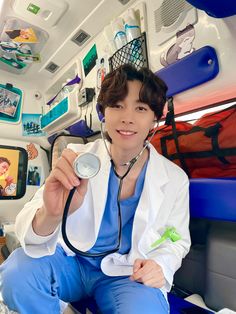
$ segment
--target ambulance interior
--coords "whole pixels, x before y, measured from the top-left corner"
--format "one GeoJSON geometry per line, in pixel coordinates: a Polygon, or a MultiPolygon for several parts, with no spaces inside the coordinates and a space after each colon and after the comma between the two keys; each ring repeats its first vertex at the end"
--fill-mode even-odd
{"type": "MultiPolygon", "coordinates": [[[[199,155],[194,160],[194,171],[190,173],[190,226],[192,246],[180,269],[176,273],[173,288],[169,295],[170,313],[235,313],[236,309],[236,203],[235,199],[236,185],[236,143],[235,139],[236,123],[236,80],[235,76],[236,24],[236,5],[233,0],[218,1],[182,0],[57,0],[0,0],[0,156],[8,157],[12,162],[8,172],[15,180],[0,198],[0,239],[2,262],[19,244],[14,233],[14,224],[16,216],[44,182],[54,163],[68,143],[86,143],[100,137],[100,119],[96,101],[104,75],[124,63],[132,63],[138,68],[147,66],[168,84],[168,101],[160,128],[169,123],[169,129],[182,120],[192,125],[205,114],[220,111],[226,112],[225,119],[231,118],[234,123],[221,126],[216,131],[223,132],[228,127],[227,139],[222,135],[216,150],[215,136],[209,136],[213,148],[211,154],[199,155]],[[137,28],[124,28],[125,23],[137,28]],[[116,36],[121,32],[124,36],[116,36]]],[[[85,300],[76,304],[66,305],[64,313],[98,313],[93,300],[85,300]]],[[[0,175],[0,186],[4,188],[6,176],[0,175]]],[[[191,157],[191,153],[182,156],[185,163],[191,157]]]]}

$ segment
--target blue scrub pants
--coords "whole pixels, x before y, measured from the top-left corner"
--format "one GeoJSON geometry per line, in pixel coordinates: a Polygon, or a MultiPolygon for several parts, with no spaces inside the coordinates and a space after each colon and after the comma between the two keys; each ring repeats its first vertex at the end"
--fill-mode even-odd
{"type": "Polygon", "coordinates": [[[59,245],[54,255],[37,258],[32,258],[26,255],[22,248],[16,249],[0,267],[1,289],[3,299],[10,309],[18,312],[21,314],[46,314],[44,313],[56,314],[60,314],[60,299],[66,302],[73,302],[89,296],[93,296],[101,312],[105,314],[119,313],[124,314],[141,314],[145,313],[152,314],[166,314],[170,310],[167,302],[161,291],[130,280],[127,276],[110,277],[103,274],[101,270],[95,267],[81,257],[75,256],[68,256],[59,245]]]}

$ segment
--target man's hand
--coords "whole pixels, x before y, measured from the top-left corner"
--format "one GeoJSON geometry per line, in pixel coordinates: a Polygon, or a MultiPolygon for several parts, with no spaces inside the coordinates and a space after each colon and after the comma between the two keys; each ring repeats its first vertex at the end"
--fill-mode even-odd
{"type": "Polygon", "coordinates": [[[162,269],[154,260],[148,259],[136,259],[133,268],[133,273],[130,279],[144,284],[144,285],[157,288],[160,288],[164,286],[166,282],[162,269]]]}
{"type": "Polygon", "coordinates": [[[75,193],[71,202],[69,211],[69,215],[78,209],[79,209],[83,202],[87,191],[88,179],[79,179],[76,175],[73,168],[73,163],[78,154],[73,151],[69,149],[64,149],[60,157],[57,161],[55,165],[50,174],[46,180],[43,193],[43,206],[39,208],[36,214],[32,223],[33,229],[35,233],[42,236],[46,236],[53,233],[58,226],[62,219],[65,205],[69,194],[72,188],[76,187],[75,193]]]}
{"type": "Polygon", "coordinates": [[[5,178],[6,186],[9,186],[12,182],[13,184],[14,178],[12,176],[7,176],[6,180],[5,178]]]}

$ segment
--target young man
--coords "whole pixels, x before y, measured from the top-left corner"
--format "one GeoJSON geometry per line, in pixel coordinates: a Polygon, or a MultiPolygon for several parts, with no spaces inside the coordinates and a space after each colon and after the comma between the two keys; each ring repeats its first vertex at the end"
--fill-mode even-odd
{"type": "MultiPolygon", "coordinates": [[[[5,175],[7,172],[11,164],[11,163],[8,159],[4,157],[0,157],[0,177],[5,175]]],[[[4,196],[7,195],[5,191],[6,188],[12,183],[13,183],[13,177],[9,176],[7,176],[4,178],[5,182],[5,186],[0,185],[0,196],[4,196]]]]}
{"type": "Polygon", "coordinates": [[[64,151],[46,181],[45,185],[25,207],[17,217],[16,232],[23,248],[14,251],[0,269],[2,280],[2,294],[5,302],[10,308],[18,311],[22,314],[35,313],[60,313],[59,299],[70,303],[91,295],[95,299],[101,313],[127,313],[131,314],[148,313],[168,313],[168,304],[166,296],[171,287],[175,271],[180,267],[182,259],[190,248],[188,196],[188,179],[184,172],[174,164],[158,154],[152,145],[146,143],[146,139],[156,123],[161,118],[166,98],[166,85],[148,69],[137,70],[131,66],[125,65],[105,76],[98,101],[105,118],[105,128],[108,140],[105,144],[102,139],[86,145],[71,144],[64,151]],[[77,155],[85,152],[96,154],[100,158],[101,168],[96,176],[88,180],[78,178],[73,171],[73,163],[77,155]],[[60,229],[64,207],[70,190],[76,187],[69,211],[67,222],[67,235],[70,241],[78,250],[89,253],[90,256],[74,255],[61,238],[60,229]],[[178,242],[167,241],[155,249],[151,246],[170,227],[174,227],[182,237],[178,242]],[[116,248],[118,252],[106,254],[116,248]],[[121,238],[119,234],[119,222],[121,226],[121,238]],[[102,252],[105,256],[94,256],[102,252]],[[118,218],[119,206],[121,219],[118,218]]]}

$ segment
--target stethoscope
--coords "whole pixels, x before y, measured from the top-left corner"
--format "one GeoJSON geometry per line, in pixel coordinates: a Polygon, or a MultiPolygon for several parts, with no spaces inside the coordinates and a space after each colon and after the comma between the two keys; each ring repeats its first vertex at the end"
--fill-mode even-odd
{"type": "MultiPolygon", "coordinates": [[[[62,223],[61,230],[63,239],[68,248],[76,254],[87,257],[103,257],[109,254],[113,253],[118,252],[121,246],[122,234],[122,219],[120,201],[122,186],[124,178],[126,177],[134,165],[138,160],[149,145],[153,137],[157,131],[157,127],[152,134],[149,140],[146,140],[145,144],[139,154],[138,154],[128,162],[121,165],[128,167],[125,173],[121,176],[117,173],[113,159],[107,145],[104,133],[103,124],[104,121],[102,120],[100,125],[102,138],[107,152],[110,158],[111,163],[113,170],[115,174],[119,180],[119,184],[117,196],[118,218],[118,244],[114,249],[99,253],[92,253],[81,251],[72,245],[67,236],[66,231],[66,223],[69,209],[71,201],[76,190],[76,186],[71,190],[70,190],[65,206],[62,219],[62,223]]],[[[76,174],[80,179],[88,179],[93,177],[97,174],[100,169],[100,159],[95,154],[89,153],[82,153],[74,160],[73,167],[76,174]]]]}

